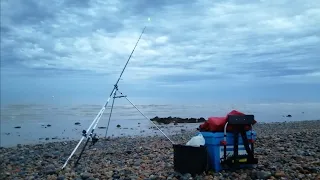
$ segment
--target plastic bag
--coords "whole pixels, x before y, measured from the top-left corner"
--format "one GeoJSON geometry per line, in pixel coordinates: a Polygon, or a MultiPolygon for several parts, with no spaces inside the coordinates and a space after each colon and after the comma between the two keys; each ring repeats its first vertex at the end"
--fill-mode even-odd
{"type": "Polygon", "coordinates": [[[200,147],[201,145],[205,145],[205,140],[203,136],[201,135],[203,134],[198,134],[198,135],[191,138],[186,144],[188,146],[200,147]]]}

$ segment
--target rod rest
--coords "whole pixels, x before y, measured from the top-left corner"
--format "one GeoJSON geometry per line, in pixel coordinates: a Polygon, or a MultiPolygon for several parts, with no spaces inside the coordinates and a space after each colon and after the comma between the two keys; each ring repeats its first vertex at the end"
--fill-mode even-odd
{"type": "Polygon", "coordinates": [[[225,140],[220,143],[224,146],[224,154],[223,159],[221,163],[222,165],[226,165],[232,167],[239,167],[239,165],[244,164],[256,164],[258,163],[258,159],[254,157],[254,146],[253,144],[254,142],[252,138],[252,132],[251,134],[251,138],[252,139],[248,140],[246,132],[246,126],[252,127],[251,128],[251,132],[253,129],[252,125],[255,123],[254,116],[255,115],[228,115],[227,122],[224,128],[224,139],[225,140]],[[232,156],[228,158],[226,152],[227,141],[226,140],[226,130],[228,125],[232,125],[233,140],[234,140],[233,145],[234,145],[233,150],[233,156],[232,156]],[[247,153],[247,155],[239,155],[238,152],[239,138],[239,134],[241,135],[243,142],[243,144],[247,153]],[[240,161],[242,159],[246,159],[244,162],[240,161]],[[251,148],[249,147],[249,143],[250,141],[251,148]]]}

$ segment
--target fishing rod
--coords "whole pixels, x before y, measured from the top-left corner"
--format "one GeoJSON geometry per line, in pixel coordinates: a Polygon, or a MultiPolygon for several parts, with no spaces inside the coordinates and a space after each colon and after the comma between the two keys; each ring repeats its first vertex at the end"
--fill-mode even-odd
{"type": "Polygon", "coordinates": [[[75,164],[76,167],[78,163],[88,143],[91,137],[92,141],[92,144],[96,143],[98,139],[96,138],[96,134],[93,136],[92,136],[96,127],[98,124],[102,115],[106,108],[114,92],[118,90],[118,84],[132,56],[146,28],[146,26],[145,26],[139,37],[123,69],[110,94],[105,104],[99,112],[88,128],[87,130],[83,130],[82,133],[82,137],[70,155],[67,159],[62,167],[62,169],[64,169],[71,158],[79,147],[82,142],[86,137],[87,139],[87,140],[75,164]],[[92,129],[89,135],[86,133],[89,132],[91,128],[92,128],[92,129]]]}

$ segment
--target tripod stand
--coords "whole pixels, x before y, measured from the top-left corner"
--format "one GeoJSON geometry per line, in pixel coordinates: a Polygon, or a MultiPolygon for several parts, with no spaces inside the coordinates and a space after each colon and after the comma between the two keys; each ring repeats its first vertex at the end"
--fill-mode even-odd
{"type": "MultiPolygon", "coordinates": [[[[158,127],[150,118],[149,118],[145,115],[129,100],[126,95],[124,95],[118,90],[118,86],[116,84],[115,86],[115,90],[113,94],[113,100],[109,116],[108,125],[107,125],[105,137],[107,136],[107,134],[109,126],[112,113],[113,108],[114,106],[114,102],[116,98],[120,98],[124,97],[129,103],[139,111],[142,116],[143,116],[148,120],[150,120],[157,129],[173,144],[175,143],[158,127]],[[120,96],[116,96],[117,92],[118,92],[122,95],[120,96]]],[[[92,137],[92,133],[91,133],[88,138],[83,148],[78,157],[76,162],[75,163],[75,167],[77,166],[82,155],[91,137],[92,141],[92,142],[90,146],[94,145],[98,140],[98,138],[95,133],[92,137]]],[[[87,131],[83,130],[83,136],[86,137],[86,132],[87,131]]]]}
{"type": "Polygon", "coordinates": [[[127,96],[122,94],[118,89],[118,87],[116,87],[116,91],[114,93],[113,100],[109,116],[108,125],[107,125],[105,137],[107,137],[108,128],[109,126],[112,113],[114,105],[114,102],[116,98],[120,98],[124,97],[135,109],[139,111],[139,113],[143,116],[148,120],[150,120],[153,124],[173,145],[174,143],[160,128],[152,121],[137,108],[127,97],[127,96]],[[118,92],[122,95],[120,96],[116,96],[117,91],[118,92]]]}

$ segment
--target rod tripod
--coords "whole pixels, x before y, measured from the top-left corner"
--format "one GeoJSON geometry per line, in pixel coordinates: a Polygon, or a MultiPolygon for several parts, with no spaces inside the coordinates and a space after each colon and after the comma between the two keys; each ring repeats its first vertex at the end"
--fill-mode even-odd
{"type": "MultiPolygon", "coordinates": [[[[175,144],[158,126],[149,118],[140,111],[127,97],[127,96],[122,93],[118,90],[118,86],[116,85],[115,84],[115,89],[113,94],[113,98],[112,105],[110,111],[108,123],[106,130],[105,138],[106,136],[107,138],[107,134],[110,122],[113,109],[114,106],[114,102],[116,98],[123,98],[123,97],[134,107],[139,111],[142,116],[143,116],[148,120],[150,120],[157,129],[173,144],[175,144]],[[121,96],[117,96],[117,92],[118,92],[122,95],[121,96]]],[[[87,137],[87,141],[86,142],[83,147],[82,151],[81,151],[79,156],[78,156],[77,160],[74,165],[75,167],[78,165],[80,158],[81,158],[84,151],[90,140],[91,138],[91,142],[92,142],[90,146],[94,145],[98,140],[97,136],[95,133],[92,137],[92,132],[89,136],[88,138],[87,135],[87,133],[84,129],[83,131],[83,137],[86,137],[87,137]]]]}
{"type": "Polygon", "coordinates": [[[108,123],[106,130],[105,138],[106,136],[107,138],[107,134],[110,121],[112,112],[114,106],[114,102],[116,98],[122,98],[124,97],[135,109],[139,111],[139,113],[143,116],[148,120],[150,120],[153,124],[173,145],[174,143],[160,128],[149,118],[140,111],[127,97],[127,96],[122,94],[118,89],[118,87],[116,87],[116,89],[114,93],[113,100],[110,112],[108,123]],[[122,95],[120,96],[116,96],[117,91],[118,92],[122,95]]]}
{"type": "Polygon", "coordinates": [[[112,104],[110,112],[107,126],[106,130],[105,137],[107,137],[107,134],[109,126],[112,113],[114,105],[115,98],[120,98],[125,96],[116,96],[117,90],[118,92],[118,87],[116,87],[116,91],[114,93],[112,104]]]}

